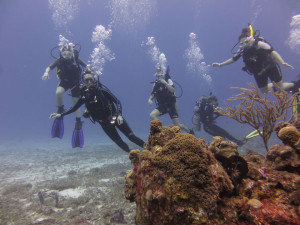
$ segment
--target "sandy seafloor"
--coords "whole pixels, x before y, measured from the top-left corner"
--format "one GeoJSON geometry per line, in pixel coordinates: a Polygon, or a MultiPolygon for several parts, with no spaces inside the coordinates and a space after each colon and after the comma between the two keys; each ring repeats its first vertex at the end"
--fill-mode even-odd
{"type": "MultiPolygon", "coordinates": [[[[127,171],[133,168],[127,154],[121,150],[109,140],[85,139],[85,146],[81,149],[77,148],[72,149],[68,140],[50,139],[31,141],[9,141],[1,142],[0,149],[0,224],[102,224],[134,224],[135,210],[135,203],[130,203],[124,196],[124,176],[127,171]],[[44,199],[39,198],[39,191],[44,199]]],[[[265,154],[261,138],[257,137],[250,140],[238,150],[243,154],[248,150],[253,150],[265,154]]],[[[279,143],[277,137],[272,137],[268,145],[279,143]]],[[[133,149],[138,146],[130,145],[133,149]]],[[[142,137],[145,141],[147,136],[142,137]]]]}

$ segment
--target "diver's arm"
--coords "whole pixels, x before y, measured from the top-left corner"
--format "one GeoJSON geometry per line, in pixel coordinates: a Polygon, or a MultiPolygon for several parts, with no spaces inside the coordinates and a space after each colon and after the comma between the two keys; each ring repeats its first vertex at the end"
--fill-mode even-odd
{"type": "Polygon", "coordinates": [[[223,62],[219,63],[216,62],[211,64],[213,65],[211,66],[216,67],[220,67],[228,65],[233,63],[237,61],[233,59],[235,58],[231,58],[223,62]]]}
{"type": "Polygon", "coordinates": [[[152,101],[155,96],[154,94],[151,94],[148,100],[148,104],[151,106],[153,103],[153,101],[152,101]]]}
{"type": "Polygon", "coordinates": [[[221,116],[223,116],[217,111],[222,109],[220,107],[214,107],[213,116],[214,120],[215,119],[221,116]]]}
{"type": "Polygon", "coordinates": [[[284,66],[289,67],[293,69],[294,69],[294,67],[285,62],[284,61],[280,55],[279,54],[279,53],[274,50],[271,52],[271,56],[274,61],[279,64],[282,64],[284,66]]]}
{"type": "Polygon", "coordinates": [[[170,91],[172,93],[176,92],[175,91],[174,84],[173,86],[173,81],[170,79],[167,80],[169,81],[165,81],[164,79],[160,79],[156,82],[159,82],[165,85],[166,85],[166,86],[169,92],[170,91]]]}
{"type": "Polygon", "coordinates": [[[241,47],[236,54],[231,58],[223,62],[219,63],[215,62],[216,63],[212,63],[213,68],[214,67],[218,67],[225,66],[231,64],[235,62],[242,56],[243,50],[241,47]]]}
{"type": "Polygon", "coordinates": [[[166,85],[168,90],[172,93],[176,92],[175,91],[175,88],[172,80],[170,79],[168,79],[168,83],[166,85]]]}
{"type": "Polygon", "coordinates": [[[71,113],[75,112],[80,106],[84,104],[84,101],[81,97],[74,106],[60,114],[61,113],[52,113],[49,118],[51,119],[54,118],[52,119],[60,118],[71,113]]]}
{"type": "Polygon", "coordinates": [[[70,114],[74,112],[79,108],[86,102],[84,100],[81,96],[75,105],[74,105],[70,108],[62,113],[61,112],[61,116],[64,116],[70,114]]]}
{"type": "Polygon", "coordinates": [[[51,69],[49,68],[51,67],[47,67],[42,77],[42,80],[46,80],[50,78],[49,73],[51,69]]]}
{"type": "Polygon", "coordinates": [[[217,112],[215,110],[213,113],[213,120],[214,120],[221,116],[222,115],[217,112]]]}
{"type": "Polygon", "coordinates": [[[51,70],[55,68],[58,64],[58,59],[56,60],[46,68],[44,75],[42,76],[42,80],[45,80],[50,78],[49,73],[51,70]]]}
{"type": "Polygon", "coordinates": [[[155,96],[154,94],[151,94],[149,98],[149,100],[153,100],[155,96]]]}
{"type": "Polygon", "coordinates": [[[85,68],[87,67],[87,64],[82,60],[78,58],[78,61],[79,65],[80,65],[85,68]]]}

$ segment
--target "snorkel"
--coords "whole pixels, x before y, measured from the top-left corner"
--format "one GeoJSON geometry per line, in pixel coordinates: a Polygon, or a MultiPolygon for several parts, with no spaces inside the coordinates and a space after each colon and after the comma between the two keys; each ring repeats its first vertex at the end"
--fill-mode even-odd
{"type": "Polygon", "coordinates": [[[253,37],[253,28],[251,24],[249,22],[248,24],[250,31],[250,37],[253,37]]]}

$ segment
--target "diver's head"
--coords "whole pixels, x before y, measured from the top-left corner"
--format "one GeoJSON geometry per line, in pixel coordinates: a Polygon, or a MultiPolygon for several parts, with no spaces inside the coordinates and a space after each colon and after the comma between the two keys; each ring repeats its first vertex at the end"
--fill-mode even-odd
{"type": "Polygon", "coordinates": [[[249,27],[245,27],[247,28],[243,28],[241,33],[238,39],[239,39],[240,42],[242,40],[240,39],[246,38],[251,36],[251,32],[249,27]]]}
{"type": "Polygon", "coordinates": [[[204,95],[200,97],[197,103],[201,103],[199,104],[203,103],[206,103],[208,99],[209,98],[204,95]]]}
{"type": "Polygon", "coordinates": [[[252,42],[252,40],[254,40],[252,36],[251,35],[251,31],[249,27],[245,27],[247,28],[243,28],[241,33],[238,39],[239,39],[239,43],[241,47],[245,47],[249,46],[252,42]]]}
{"type": "Polygon", "coordinates": [[[88,70],[84,72],[83,75],[83,81],[86,87],[89,89],[95,86],[96,86],[97,82],[97,80],[95,78],[94,73],[90,70],[88,70]]]}
{"type": "Polygon", "coordinates": [[[68,61],[72,60],[74,53],[73,47],[70,45],[66,45],[62,47],[60,53],[61,57],[68,61]]]}
{"type": "Polygon", "coordinates": [[[216,97],[216,96],[211,94],[208,98],[208,101],[210,105],[214,106],[218,106],[218,101],[216,97]]]}
{"type": "Polygon", "coordinates": [[[156,65],[156,71],[154,75],[155,75],[157,79],[164,79],[165,77],[165,72],[162,66],[158,65],[157,67],[156,65]]]}

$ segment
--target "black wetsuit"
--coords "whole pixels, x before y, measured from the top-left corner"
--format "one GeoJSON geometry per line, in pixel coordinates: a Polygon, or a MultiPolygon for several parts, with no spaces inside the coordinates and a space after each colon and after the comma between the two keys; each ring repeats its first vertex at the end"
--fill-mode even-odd
{"type": "Polygon", "coordinates": [[[76,58],[69,61],[61,57],[57,59],[49,66],[50,70],[57,68],[57,74],[60,81],[58,85],[58,86],[63,87],[66,91],[71,88],[72,97],[79,97],[80,93],[79,88],[79,83],[81,79],[81,75],[82,69],[81,67],[86,67],[86,63],[77,57],[76,58]]]}
{"type": "MultiPolygon", "coordinates": [[[[153,87],[152,93],[151,93],[156,99],[158,107],[156,108],[160,113],[160,115],[165,115],[163,114],[169,113],[171,119],[176,118],[178,118],[178,113],[176,109],[176,96],[168,90],[167,86],[166,85],[156,81],[153,87]]],[[[167,79],[166,81],[174,87],[171,79],[167,79]]]]}
{"type": "MultiPolygon", "coordinates": [[[[214,111],[213,106],[209,101],[199,101],[195,107],[194,112],[193,118],[193,122],[194,126],[198,126],[198,130],[200,130],[201,124],[202,122],[204,130],[208,133],[213,136],[220,136],[228,139],[238,144],[238,145],[242,145],[244,143],[243,142],[237,139],[228,133],[227,131],[220,127],[215,124],[216,123],[216,119],[220,116],[220,114],[214,111]]],[[[217,105],[216,103],[215,108],[217,105]]]]}
{"type": "Polygon", "coordinates": [[[135,136],[125,119],[120,126],[115,119],[115,121],[112,120],[122,114],[122,109],[120,101],[106,88],[102,87],[101,83],[97,83],[97,86],[89,89],[82,85],[80,88],[80,96],[78,102],[71,108],[63,113],[62,112],[62,116],[69,114],[76,111],[79,107],[85,104],[92,121],[97,122],[100,124],[106,134],[121,148],[128,153],[130,150],[128,146],[121,138],[119,134],[116,129],[117,128],[131,141],[138,145],[138,146],[143,147],[144,143],[141,139],[135,136]]]}
{"type": "Polygon", "coordinates": [[[261,88],[266,87],[268,83],[268,77],[272,81],[279,83],[282,79],[282,74],[279,65],[273,60],[270,53],[274,50],[271,45],[259,38],[257,38],[251,46],[244,47],[240,49],[237,53],[232,59],[236,62],[241,56],[245,64],[244,70],[251,74],[253,74],[256,81],[258,87],[261,88]]]}

